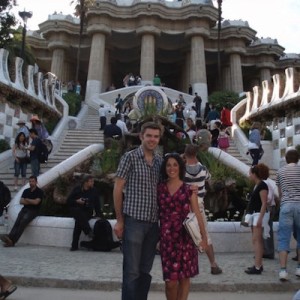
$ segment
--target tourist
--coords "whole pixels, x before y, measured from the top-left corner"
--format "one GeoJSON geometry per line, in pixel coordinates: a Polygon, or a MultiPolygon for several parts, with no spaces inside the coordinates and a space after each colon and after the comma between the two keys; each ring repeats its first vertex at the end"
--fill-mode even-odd
{"type": "Polygon", "coordinates": [[[264,236],[268,237],[268,226],[266,226],[268,223],[268,214],[266,214],[267,207],[268,189],[268,185],[262,180],[267,178],[269,174],[269,170],[267,166],[263,164],[259,164],[250,168],[249,175],[250,180],[255,184],[255,186],[251,194],[248,210],[248,219],[245,221],[248,222],[252,229],[252,241],[255,255],[254,260],[254,265],[244,271],[250,275],[258,275],[262,273],[263,269],[262,261],[263,251],[263,227],[264,229],[264,236]]]}
{"type": "Polygon", "coordinates": [[[153,85],[156,86],[161,86],[161,80],[159,76],[158,75],[157,73],[153,79],[153,85]]]}
{"type": "Polygon", "coordinates": [[[194,97],[193,101],[195,105],[197,116],[197,118],[200,118],[201,116],[201,106],[202,100],[200,96],[199,97],[197,93],[195,93],[195,97],[194,97]]]}
{"type": "Polygon", "coordinates": [[[37,130],[33,128],[29,130],[30,132],[31,143],[29,144],[31,145],[26,148],[30,151],[30,157],[31,171],[34,176],[38,177],[40,172],[40,168],[39,153],[41,148],[41,144],[42,142],[38,136],[37,130]]]}
{"type": "Polygon", "coordinates": [[[123,120],[122,122],[121,115],[122,114],[117,114],[116,117],[117,121],[116,125],[120,128],[122,132],[122,136],[125,136],[123,135],[128,133],[128,129],[125,122],[123,120]]]}
{"type": "Polygon", "coordinates": [[[0,300],[5,299],[17,290],[17,286],[13,285],[12,282],[1,275],[0,276],[0,300]]]}
{"type": "Polygon", "coordinates": [[[223,151],[227,152],[228,147],[229,149],[230,143],[229,139],[230,133],[226,130],[226,126],[222,124],[221,123],[219,133],[217,141],[218,143],[218,147],[223,151]]]}
{"type": "Polygon", "coordinates": [[[188,90],[188,94],[191,95],[193,94],[193,88],[191,84],[189,84],[188,90]]]}
{"type": "Polygon", "coordinates": [[[128,116],[131,111],[132,111],[132,107],[131,102],[127,101],[124,106],[123,112],[124,116],[124,119],[126,123],[129,118],[128,116]]]}
{"type": "Polygon", "coordinates": [[[0,183],[0,217],[2,217],[5,207],[8,205],[11,200],[11,194],[9,189],[1,180],[0,183]]]}
{"type": "Polygon", "coordinates": [[[26,141],[26,137],[24,133],[20,132],[17,136],[14,143],[12,151],[14,159],[14,190],[17,191],[18,187],[18,178],[21,172],[22,180],[22,185],[25,185],[26,177],[27,164],[28,160],[27,151],[27,147],[28,145],[26,141]]]}
{"type": "Polygon", "coordinates": [[[179,98],[175,101],[179,104],[182,104],[183,107],[185,107],[186,103],[185,99],[184,99],[182,94],[179,94],[179,98]]]}
{"type": "Polygon", "coordinates": [[[146,300],[151,282],[151,277],[150,273],[155,255],[159,232],[158,225],[157,186],[159,178],[161,162],[161,157],[155,151],[161,136],[161,130],[160,126],[152,122],[147,122],[142,125],[140,134],[141,146],[124,154],[120,161],[116,175],[113,196],[114,194],[114,204],[117,221],[115,225],[114,230],[118,238],[123,239],[123,271],[122,300],[146,300]]]}
{"type": "Polygon", "coordinates": [[[178,102],[178,103],[175,108],[175,115],[176,117],[175,122],[179,127],[183,129],[184,127],[184,119],[185,121],[184,112],[184,107],[182,102],[178,102]]]}
{"type": "Polygon", "coordinates": [[[100,202],[97,190],[94,187],[94,180],[93,176],[89,175],[84,175],[81,186],[76,186],[72,191],[68,197],[67,202],[69,206],[71,216],[75,219],[75,223],[73,232],[72,243],[70,251],[75,251],[79,250],[78,245],[81,232],[82,231],[88,236],[92,239],[93,237],[93,232],[88,222],[92,217],[95,211],[96,216],[100,216],[100,202]]]}
{"type": "Polygon", "coordinates": [[[121,98],[121,94],[118,94],[118,96],[115,100],[115,102],[116,114],[121,113],[123,104],[123,99],[121,98]]]}
{"type": "Polygon", "coordinates": [[[104,128],[104,138],[122,139],[122,131],[120,127],[118,126],[117,125],[117,118],[115,117],[111,117],[111,121],[110,119],[111,124],[107,124],[104,128]]]}
{"type": "Polygon", "coordinates": [[[207,122],[207,118],[208,114],[211,110],[210,104],[207,102],[206,102],[204,110],[204,114],[203,118],[205,122],[207,122]]]}
{"type": "Polygon", "coordinates": [[[278,246],[280,266],[279,278],[282,282],[288,280],[287,263],[287,258],[290,251],[290,245],[291,235],[294,227],[296,233],[297,243],[298,264],[296,270],[295,275],[300,278],[300,200],[300,178],[299,153],[295,150],[288,150],[285,156],[287,165],[278,170],[276,181],[279,190],[280,208],[279,222],[278,239],[278,246]]]}
{"type": "Polygon", "coordinates": [[[259,160],[260,154],[261,140],[261,136],[260,129],[261,127],[259,122],[254,122],[251,127],[250,131],[249,132],[249,140],[248,147],[250,155],[251,156],[253,160],[252,165],[253,166],[257,165],[259,160]]]}
{"type": "Polygon", "coordinates": [[[49,134],[45,126],[39,118],[38,116],[32,116],[32,118],[30,120],[32,124],[32,128],[34,128],[37,132],[38,137],[43,141],[44,140],[48,139],[49,135],[49,134]]]}
{"type": "Polygon", "coordinates": [[[198,193],[197,198],[200,212],[202,215],[203,220],[207,238],[207,242],[208,246],[205,252],[209,260],[211,268],[211,274],[217,275],[222,273],[222,270],[218,265],[215,260],[214,251],[212,243],[207,227],[207,221],[205,213],[204,201],[204,197],[206,192],[205,187],[205,183],[212,177],[207,169],[207,168],[200,163],[197,158],[197,153],[199,149],[198,145],[187,144],[185,150],[184,154],[185,164],[185,171],[186,169],[184,181],[188,184],[197,185],[198,189],[198,193]]]}
{"type": "Polygon", "coordinates": [[[108,110],[109,112],[108,108],[105,107],[104,104],[100,104],[100,107],[98,111],[99,115],[100,126],[99,130],[104,130],[105,125],[106,127],[107,118],[108,110]]]}
{"type": "Polygon", "coordinates": [[[165,292],[167,300],[174,300],[178,299],[187,300],[190,288],[190,279],[199,273],[198,266],[198,255],[197,248],[205,251],[207,247],[207,240],[206,233],[204,229],[204,222],[198,206],[197,195],[191,191],[190,186],[183,182],[185,173],[185,165],[183,160],[178,153],[170,153],[165,156],[161,169],[161,176],[162,182],[158,186],[159,219],[160,223],[160,251],[163,274],[163,278],[165,282],[165,292]],[[194,212],[197,218],[202,238],[201,244],[196,247],[192,239],[184,227],[183,223],[190,211],[194,212]]]}
{"type": "Polygon", "coordinates": [[[196,127],[192,119],[193,118],[187,118],[186,123],[187,127],[186,130],[185,130],[189,137],[191,142],[193,142],[194,139],[196,134],[196,127]]]}
{"type": "Polygon", "coordinates": [[[22,132],[25,135],[27,143],[29,140],[29,128],[24,124],[26,124],[25,121],[21,120],[19,120],[17,124],[18,126],[19,124],[19,129],[17,131],[17,135],[22,132]]]}
{"type": "Polygon", "coordinates": [[[264,248],[263,253],[263,258],[270,259],[274,259],[275,252],[274,249],[274,241],[273,226],[273,222],[276,212],[276,204],[278,203],[277,188],[275,182],[269,178],[269,174],[267,178],[263,178],[268,187],[267,209],[267,210],[270,214],[269,222],[270,232],[270,237],[264,238],[263,239],[263,244],[264,248]]]}
{"type": "Polygon", "coordinates": [[[229,107],[229,105],[227,104],[225,104],[222,109],[221,111],[221,115],[220,119],[223,126],[224,125],[226,128],[232,126],[231,117],[231,113],[229,107]]]}
{"type": "Polygon", "coordinates": [[[218,147],[218,140],[220,132],[221,122],[217,121],[216,120],[213,124],[213,128],[214,129],[210,130],[211,134],[211,147],[218,147]]]}
{"type": "Polygon", "coordinates": [[[29,177],[29,188],[25,189],[22,194],[20,202],[23,206],[23,207],[19,213],[17,218],[9,234],[7,235],[1,235],[1,239],[4,243],[4,247],[13,247],[18,241],[21,236],[28,225],[33,219],[39,215],[39,211],[42,201],[44,194],[42,190],[37,186],[37,177],[33,175],[29,177]]]}
{"type": "Polygon", "coordinates": [[[213,128],[213,123],[220,118],[219,112],[216,110],[215,106],[212,106],[210,111],[208,113],[206,119],[205,119],[211,129],[213,128]]]}

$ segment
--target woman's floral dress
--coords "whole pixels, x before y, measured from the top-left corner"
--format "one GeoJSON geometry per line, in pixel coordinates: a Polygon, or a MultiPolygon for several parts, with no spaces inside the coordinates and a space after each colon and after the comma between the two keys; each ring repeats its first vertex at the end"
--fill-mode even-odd
{"type": "Polygon", "coordinates": [[[160,250],[163,273],[163,277],[165,281],[174,280],[179,280],[183,278],[189,278],[198,274],[198,253],[191,238],[186,231],[183,225],[183,222],[190,210],[190,203],[189,199],[191,194],[190,188],[187,184],[183,183],[179,189],[172,195],[169,192],[166,183],[161,183],[158,187],[159,219],[160,219],[160,250]]]}

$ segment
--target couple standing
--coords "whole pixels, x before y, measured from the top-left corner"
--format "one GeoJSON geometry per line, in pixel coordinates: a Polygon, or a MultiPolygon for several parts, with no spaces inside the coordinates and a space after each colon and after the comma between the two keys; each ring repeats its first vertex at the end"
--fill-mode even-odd
{"type": "Polygon", "coordinates": [[[198,274],[198,255],[192,241],[182,227],[182,223],[191,208],[196,214],[203,240],[200,245],[205,250],[207,246],[207,239],[203,224],[203,220],[198,205],[197,192],[193,192],[183,183],[185,168],[183,161],[178,154],[166,155],[164,159],[154,153],[161,136],[161,129],[159,125],[149,122],[142,126],[140,135],[141,146],[135,150],[126,153],[122,158],[119,165],[114,190],[114,202],[117,220],[114,230],[117,236],[123,239],[123,275],[122,300],[146,300],[151,282],[151,277],[150,273],[155,255],[157,243],[159,239],[159,229],[161,234],[160,248],[167,300],[176,299],[185,300],[188,296],[190,284],[190,278],[198,274]],[[164,182],[159,184],[160,174],[164,182]],[[158,224],[158,218],[160,222],[160,230],[158,224]]]}

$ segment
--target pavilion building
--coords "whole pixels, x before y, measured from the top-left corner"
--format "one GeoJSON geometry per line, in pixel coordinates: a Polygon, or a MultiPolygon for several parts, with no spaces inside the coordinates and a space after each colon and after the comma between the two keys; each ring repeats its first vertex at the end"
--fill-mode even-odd
{"type": "MultiPolygon", "coordinates": [[[[287,65],[300,68],[300,60],[299,55],[291,59],[284,52],[284,48],[278,44],[276,39],[256,37],[256,31],[252,29],[246,21],[223,20],[219,40],[217,27],[218,10],[210,0],[167,1],[163,0],[96,0],[87,12],[81,42],[79,76],[79,81],[86,92],[86,99],[105,91],[112,83],[118,88],[123,87],[123,79],[126,74],[131,73],[141,76],[143,83],[151,83],[155,74],[158,74],[162,82],[168,87],[187,93],[190,83],[194,91],[206,100],[209,93],[217,89],[228,90],[239,93],[260,84],[264,80],[271,80],[273,74],[283,73],[287,65]],[[218,56],[221,60],[219,73],[218,56]]],[[[73,16],[54,13],[47,20],[39,25],[39,30],[28,35],[27,40],[42,71],[54,73],[63,83],[75,79],[76,61],[79,42],[79,20],[73,16]]]]}

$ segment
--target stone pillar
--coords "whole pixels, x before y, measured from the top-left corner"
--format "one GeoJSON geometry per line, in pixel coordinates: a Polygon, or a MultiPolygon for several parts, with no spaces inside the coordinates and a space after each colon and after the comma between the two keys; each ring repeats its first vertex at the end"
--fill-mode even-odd
{"type": "Polygon", "coordinates": [[[112,84],[111,80],[111,76],[109,60],[109,51],[107,48],[105,51],[104,65],[103,74],[103,90],[105,90],[112,84]]]}
{"type": "Polygon", "coordinates": [[[208,95],[207,85],[206,68],[205,56],[204,45],[204,40],[202,36],[198,35],[193,35],[191,38],[191,49],[190,72],[190,79],[193,89],[193,93],[197,92],[200,97],[201,95],[202,101],[202,108],[207,101],[208,95]]]}
{"type": "Polygon", "coordinates": [[[260,80],[261,82],[265,80],[270,81],[271,79],[271,73],[269,68],[262,68],[260,71],[260,80]]]}
{"type": "Polygon", "coordinates": [[[236,53],[232,53],[231,55],[230,53],[230,64],[231,84],[231,90],[237,93],[239,93],[243,91],[243,81],[242,72],[241,59],[240,54],[236,53]]]}
{"type": "Polygon", "coordinates": [[[222,86],[223,90],[230,91],[231,89],[231,82],[230,67],[228,66],[226,66],[222,68],[222,86]]]}
{"type": "Polygon", "coordinates": [[[152,84],[155,73],[155,36],[159,35],[161,31],[154,26],[150,25],[144,25],[137,28],[135,33],[141,37],[141,46],[140,69],[140,74],[142,78],[142,84],[152,84]]]}
{"type": "Polygon", "coordinates": [[[142,35],[141,44],[141,48],[140,69],[140,74],[142,78],[143,83],[152,83],[155,73],[155,38],[154,34],[146,33],[142,35]]]}
{"type": "Polygon", "coordinates": [[[62,48],[57,48],[53,50],[52,56],[51,69],[51,73],[55,74],[60,80],[64,80],[64,68],[65,54],[65,50],[62,48]]]}
{"type": "Polygon", "coordinates": [[[86,95],[85,99],[87,100],[92,99],[96,95],[102,92],[103,72],[104,68],[105,50],[105,41],[106,37],[103,32],[94,32],[93,34],[90,55],[88,72],[88,76],[86,90],[86,95]]]}
{"type": "MultiPolygon", "coordinates": [[[[190,71],[191,61],[191,56],[190,52],[187,52],[186,55],[185,60],[184,69],[182,73],[183,75],[181,79],[182,84],[183,82],[182,91],[184,91],[186,93],[188,93],[189,84],[191,84],[190,76],[191,70],[190,71]]],[[[194,94],[194,91],[193,92],[194,94]]]]}

